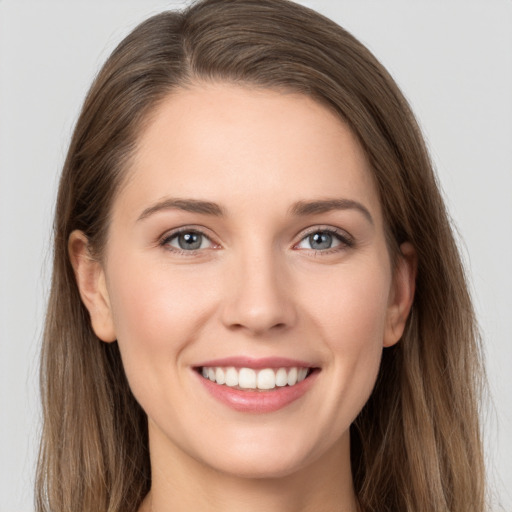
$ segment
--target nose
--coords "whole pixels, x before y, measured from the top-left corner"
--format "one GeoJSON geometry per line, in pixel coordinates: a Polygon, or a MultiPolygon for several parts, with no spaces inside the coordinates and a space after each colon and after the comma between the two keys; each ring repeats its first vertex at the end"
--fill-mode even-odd
{"type": "Polygon", "coordinates": [[[228,329],[245,331],[253,336],[260,336],[286,330],[296,324],[297,316],[296,308],[293,299],[293,289],[284,264],[269,250],[256,255],[241,257],[234,265],[230,266],[228,292],[225,298],[221,314],[223,323],[228,329]]]}

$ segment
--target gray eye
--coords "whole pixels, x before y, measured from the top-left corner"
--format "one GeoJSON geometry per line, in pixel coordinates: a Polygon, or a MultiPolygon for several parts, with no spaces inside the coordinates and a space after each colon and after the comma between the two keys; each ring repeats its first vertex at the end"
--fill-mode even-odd
{"type": "Polygon", "coordinates": [[[207,245],[208,239],[202,234],[194,231],[185,232],[179,233],[173,236],[168,243],[172,246],[184,250],[195,250],[203,248],[207,245]]]}
{"type": "Polygon", "coordinates": [[[319,251],[325,251],[342,245],[346,246],[350,246],[350,243],[340,235],[333,231],[325,229],[327,230],[320,230],[312,232],[303,238],[296,247],[300,249],[319,251]]]}
{"type": "Polygon", "coordinates": [[[310,235],[308,237],[309,244],[311,248],[315,250],[319,250],[328,249],[332,247],[333,242],[333,238],[334,238],[332,234],[324,231],[325,232],[317,232],[310,235]]]}
{"type": "Polygon", "coordinates": [[[177,236],[177,240],[179,245],[181,249],[189,250],[193,250],[201,248],[202,239],[202,235],[198,233],[190,233],[183,233],[177,236]]]}

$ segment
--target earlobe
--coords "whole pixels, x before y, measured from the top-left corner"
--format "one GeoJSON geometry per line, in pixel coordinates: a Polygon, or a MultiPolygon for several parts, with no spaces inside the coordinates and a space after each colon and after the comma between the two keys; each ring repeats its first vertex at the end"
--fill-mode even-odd
{"type": "Polygon", "coordinates": [[[76,230],[70,234],[68,241],[68,252],[81,298],[90,315],[92,327],[97,337],[106,342],[116,341],[116,337],[110,303],[106,284],[105,273],[100,262],[91,255],[87,238],[83,232],[76,230]]]}
{"type": "Polygon", "coordinates": [[[417,267],[417,255],[412,243],[406,242],[400,246],[400,253],[393,277],[393,284],[388,305],[387,322],[385,334],[383,342],[384,347],[388,347],[397,343],[400,339],[403,333],[413,302],[414,298],[417,267]]]}

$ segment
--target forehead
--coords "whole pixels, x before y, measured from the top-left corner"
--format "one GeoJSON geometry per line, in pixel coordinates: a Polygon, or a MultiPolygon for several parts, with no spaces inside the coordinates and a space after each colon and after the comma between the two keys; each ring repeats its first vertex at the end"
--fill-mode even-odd
{"type": "Polygon", "coordinates": [[[376,187],[363,150],[356,137],[337,114],[318,102],[304,95],[266,89],[259,89],[224,83],[200,85],[174,91],[155,109],[141,134],[126,184],[119,198],[133,211],[144,207],[146,203],[167,196],[212,200],[230,207],[239,204],[260,208],[267,203],[274,205],[277,201],[283,205],[311,198],[345,197],[366,203],[375,218],[380,219],[380,209],[376,187]]]}

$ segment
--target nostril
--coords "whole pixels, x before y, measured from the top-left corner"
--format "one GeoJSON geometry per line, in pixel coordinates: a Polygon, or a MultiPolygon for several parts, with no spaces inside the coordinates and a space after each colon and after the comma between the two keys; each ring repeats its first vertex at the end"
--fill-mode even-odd
{"type": "Polygon", "coordinates": [[[289,287],[277,279],[270,266],[267,270],[259,271],[253,268],[247,272],[241,273],[233,280],[233,287],[222,303],[221,318],[224,325],[231,330],[246,330],[251,333],[260,335],[271,330],[275,332],[282,332],[296,323],[297,314],[293,298],[288,292],[289,287]]]}
{"type": "Polygon", "coordinates": [[[260,335],[266,333],[278,331],[282,331],[287,330],[288,326],[285,322],[281,322],[273,324],[273,325],[269,322],[260,321],[258,322],[254,321],[248,321],[244,323],[235,323],[227,325],[228,329],[233,331],[250,330],[253,334],[260,335]]]}

